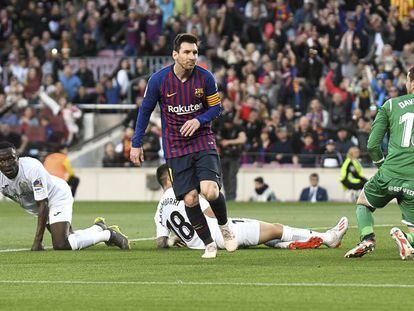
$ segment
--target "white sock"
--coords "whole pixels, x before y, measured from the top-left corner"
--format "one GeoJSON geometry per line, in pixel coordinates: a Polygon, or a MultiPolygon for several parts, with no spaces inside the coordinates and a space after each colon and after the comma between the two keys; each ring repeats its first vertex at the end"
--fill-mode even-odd
{"type": "Polygon", "coordinates": [[[331,240],[331,235],[328,233],[322,233],[315,231],[307,229],[294,228],[292,227],[287,226],[283,226],[283,232],[281,240],[285,242],[300,241],[304,241],[308,240],[312,237],[318,237],[322,239],[324,243],[331,240]]]}
{"type": "Polygon", "coordinates": [[[110,239],[111,233],[109,230],[106,230],[98,232],[95,230],[90,230],[90,228],[83,230],[78,230],[73,234],[69,235],[68,240],[71,246],[72,250],[79,250],[94,245],[98,243],[107,241],[110,239]]]}
{"type": "Polygon", "coordinates": [[[96,225],[92,225],[91,227],[84,229],[74,231],[74,233],[80,233],[84,232],[82,233],[97,232],[102,232],[103,230],[100,226],[96,225]]]}
{"type": "Polygon", "coordinates": [[[283,242],[296,241],[301,241],[308,240],[311,236],[312,238],[312,231],[307,229],[303,229],[295,228],[287,226],[283,226],[283,233],[281,239],[283,242]]]}

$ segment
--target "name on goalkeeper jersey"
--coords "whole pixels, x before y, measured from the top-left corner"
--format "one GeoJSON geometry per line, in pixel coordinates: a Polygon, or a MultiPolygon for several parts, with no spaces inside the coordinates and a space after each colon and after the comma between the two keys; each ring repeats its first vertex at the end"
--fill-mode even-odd
{"type": "Polygon", "coordinates": [[[393,186],[389,186],[388,189],[389,191],[394,192],[402,192],[410,196],[414,196],[414,190],[403,187],[393,186]]]}
{"type": "Polygon", "coordinates": [[[414,104],[414,99],[408,99],[410,100],[405,100],[398,103],[398,104],[402,110],[403,109],[406,107],[414,104]]]}
{"type": "Polygon", "coordinates": [[[182,105],[176,106],[168,106],[168,112],[177,114],[178,115],[183,115],[192,113],[197,111],[201,109],[202,108],[202,104],[201,103],[199,104],[192,104],[188,106],[180,106],[182,105]]]}

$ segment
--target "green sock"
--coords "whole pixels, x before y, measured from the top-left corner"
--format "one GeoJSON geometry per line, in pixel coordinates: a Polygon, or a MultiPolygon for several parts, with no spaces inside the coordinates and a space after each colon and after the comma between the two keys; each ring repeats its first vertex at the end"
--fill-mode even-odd
{"type": "Polygon", "coordinates": [[[407,239],[412,246],[414,246],[414,233],[406,233],[407,239]]]}
{"type": "Polygon", "coordinates": [[[373,229],[374,221],[372,213],[366,206],[362,205],[357,205],[356,213],[359,231],[361,240],[363,239],[363,237],[374,233],[373,229]]]}

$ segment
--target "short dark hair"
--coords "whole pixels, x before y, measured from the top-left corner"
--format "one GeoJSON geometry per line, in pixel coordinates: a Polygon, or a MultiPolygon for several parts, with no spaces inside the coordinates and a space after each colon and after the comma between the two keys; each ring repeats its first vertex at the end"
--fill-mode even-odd
{"type": "Polygon", "coordinates": [[[409,72],[410,81],[413,81],[414,79],[414,66],[410,68],[408,72],[409,72]]]}
{"type": "Polygon", "coordinates": [[[176,36],[174,40],[173,49],[174,51],[179,52],[181,45],[183,42],[190,43],[198,44],[198,38],[194,35],[190,33],[181,33],[176,36]]]}
{"type": "Polygon", "coordinates": [[[168,166],[165,164],[163,164],[157,168],[156,175],[157,181],[162,187],[164,184],[164,180],[167,178],[169,178],[168,173],[168,166]]]}
{"type": "Polygon", "coordinates": [[[310,178],[315,177],[319,180],[319,175],[316,173],[312,173],[310,176],[310,178]]]}
{"type": "Polygon", "coordinates": [[[254,179],[254,181],[262,184],[264,183],[264,181],[263,177],[258,177],[254,179]]]}
{"type": "Polygon", "coordinates": [[[11,143],[7,141],[0,141],[0,150],[12,148],[13,149],[15,149],[15,146],[11,143]]]}

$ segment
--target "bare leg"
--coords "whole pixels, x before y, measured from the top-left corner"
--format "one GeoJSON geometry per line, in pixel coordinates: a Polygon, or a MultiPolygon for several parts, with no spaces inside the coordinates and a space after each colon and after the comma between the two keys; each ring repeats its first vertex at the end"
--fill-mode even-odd
{"type": "Polygon", "coordinates": [[[59,222],[50,225],[50,230],[52,238],[53,249],[58,250],[70,250],[72,249],[70,244],[68,240],[69,235],[69,231],[71,227],[70,223],[68,222],[59,222]]]}

